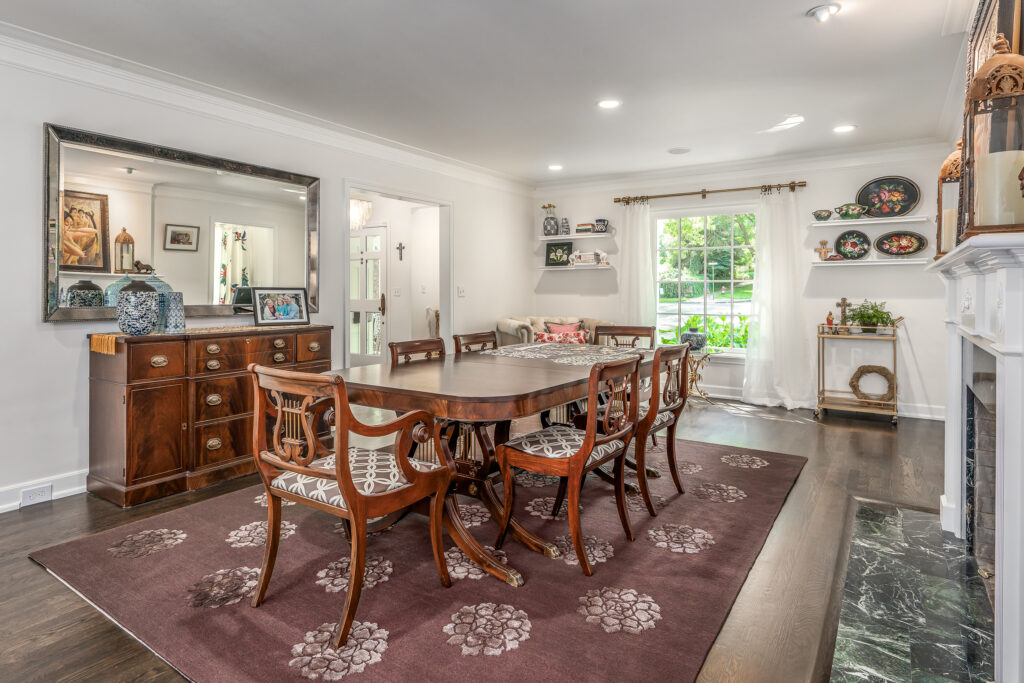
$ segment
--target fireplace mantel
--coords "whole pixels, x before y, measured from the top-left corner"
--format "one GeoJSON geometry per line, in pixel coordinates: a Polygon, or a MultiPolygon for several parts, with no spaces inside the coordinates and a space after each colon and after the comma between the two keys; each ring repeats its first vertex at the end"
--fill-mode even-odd
{"type": "Polygon", "coordinates": [[[1021,645],[1024,634],[1024,456],[1024,314],[1024,233],[985,234],[971,238],[926,268],[944,278],[947,287],[946,308],[947,390],[946,397],[944,493],[941,499],[942,528],[963,538],[965,519],[964,501],[965,459],[965,399],[964,362],[974,344],[996,357],[997,432],[996,437],[996,550],[995,571],[996,593],[996,680],[1024,681],[1024,649],[1021,645]]]}

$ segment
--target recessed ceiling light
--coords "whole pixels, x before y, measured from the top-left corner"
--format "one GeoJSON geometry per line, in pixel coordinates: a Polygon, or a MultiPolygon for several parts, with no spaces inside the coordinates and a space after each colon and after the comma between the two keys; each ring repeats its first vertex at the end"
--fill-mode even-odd
{"type": "Polygon", "coordinates": [[[563,166],[560,164],[552,164],[547,167],[551,171],[559,171],[563,170],[563,166]]]}
{"type": "Polygon", "coordinates": [[[604,109],[615,109],[621,106],[622,101],[618,99],[604,99],[597,102],[597,107],[604,109]]]}
{"type": "Polygon", "coordinates": [[[814,7],[806,12],[806,16],[811,17],[820,23],[826,22],[841,10],[841,6],[836,3],[831,3],[829,4],[821,5],[814,7]]]}
{"type": "Polygon", "coordinates": [[[124,170],[126,174],[130,175],[136,170],[132,167],[125,167],[124,170]]]}
{"type": "Polygon", "coordinates": [[[667,150],[669,154],[677,155],[681,155],[689,153],[691,151],[690,148],[682,147],[674,147],[667,150]]]}
{"type": "Polygon", "coordinates": [[[787,116],[784,120],[767,129],[758,132],[767,133],[774,133],[790,129],[803,123],[805,119],[802,115],[792,114],[787,116]]]}
{"type": "Polygon", "coordinates": [[[838,133],[848,133],[853,131],[858,127],[851,124],[844,124],[833,127],[833,132],[838,133]]]}

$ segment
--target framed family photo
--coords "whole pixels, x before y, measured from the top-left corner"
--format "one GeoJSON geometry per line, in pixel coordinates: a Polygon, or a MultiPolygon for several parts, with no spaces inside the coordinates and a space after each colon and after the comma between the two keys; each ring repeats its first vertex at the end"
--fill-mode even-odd
{"type": "Polygon", "coordinates": [[[258,287],[251,287],[254,322],[255,326],[305,325],[310,324],[307,292],[304,288],[258,287]]]}
{"type": "Polygon", "coordinates": [[[104,195],[67,190],[62,194],[62,218],[59,269],[66,271],[95,272],[110,272],[109,249],[108,196],[104,195]]]}
{"type": "Polygon", "coordinates": [[[165,224],[165,235],[164,250],[191,251],[198,251],[198,240],[200,227],[183,225],[165,224]]]}

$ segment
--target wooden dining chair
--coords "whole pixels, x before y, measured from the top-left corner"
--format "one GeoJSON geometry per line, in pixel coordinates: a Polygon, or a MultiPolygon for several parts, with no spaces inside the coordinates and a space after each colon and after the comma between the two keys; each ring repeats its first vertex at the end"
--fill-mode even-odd
{"type": "Polygon", "coordinates": [[[599,424],[598,411],[590,411],[584,429],[558,424],[527,434],[515,437],[496,447],[496,455],[502,474],[504,486],[503,512],[495,547],[500,548],[504,541],[512,514],[515,492],[514,467],[537,473],[564,477],[568,483],[568,521],[575,551],[584,574],[590,577],[592,570],[584,549],[579,506],[582,484],[587,473],[608,462],[613,461],[615,499],[621,524],[628,540],[634,540],[625,503],[624,480],[624,459],[637,424],[638,408],[638,381],[640,357],[594,365],[589,375],[588,404],[596,406],[598,393],[606,392],[615,399],[610,403],[615,409],[605,410],[599,424]]]}
{"type": "Polygon", "coordinates": [[[498,348],[498,341],[496,332],[492,331],[488,332],[460,334],[453,335],[455,351],[456,355],[467,352],[479,351],[498,348]]]}
{"type": "Polygon", "coordinates": [[[640,339],[647,339],[647,348],[655,348],[655,327],[639,326],[620,326],[600,325],[595,328],[595,344],[601,344],[602,337],[606,337],[609,345],[621,348],[637,348],[640,339]]]}
{"type": "Polygon", "coordinates": [[[263,602],[275,564],[280,538],[282,499],[306,505],[348,521],[351,548],[350,583],[333,648],[338,648],[347,641],[360,597],[365,567],[368,519],[387,515],[429,498],[429,529],[435,563],[443,586],[451,585],[444,554],[442,531],[444,501],[456,468],[439,444],[439,432],[432,417],[424,411],[411,411],[392,421],[376,425],[362,424],[351,412],[344,381],[340,376],[296,372],[250,364],[254,392],[253,449],[255,464],[266,491],[268,506],[268,524],[264,559],[252,606],[257,607],[263,602]],[[349,432],[366,437],[381,437],[396,433],[393,452],[349,446],[349,432]],[[438,463],[424,462],[408,456],[412,444],[434,441],[442,460],[438,463]],[[325,445],[315,427],[328,412],[333,410],[335,429],[332,449],[325,445]]]}
{"type": "Polygon", "coordinates": [[[445,356],[445,347],[442,338],[433,338],[429,339],[415,340],[397,342],[388,343],[392,367],[405,363],[427,360],[443,360],[445,356]]]}

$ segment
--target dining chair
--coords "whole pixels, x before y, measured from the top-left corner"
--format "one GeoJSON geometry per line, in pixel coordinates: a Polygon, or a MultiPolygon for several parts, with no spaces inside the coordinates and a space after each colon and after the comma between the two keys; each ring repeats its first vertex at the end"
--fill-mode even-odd
{"type": "Polygon", "coordinates": [[[443,360],[445,356],[445,347],[442,338],[433,338],[429,339],[415,340],[397,342],[388,343],[392,367],[405,363],[424,360],[443,360]]]}
{"type": "Polygon", "coordinates": [[[429,532],[436,568],[445,588],[451,585],[444,554],[442,531],[444,502],[456,468],[437,442],[441,435],[429,413],[414,410],[392,421],[376,425],[363,424],[351,412],[344,381],[340,376],[297,372],[249,364],[254,392],[253,449],[255,464],[267,494],[268,520],[265,554],[252,606],[257,607],[263,602],[275,564],[280,538],[282,500],[302,504],[347,520],[351,547],[350,582],[333,647],[338,649],[348,638],[360,597],[365,567],[368,519],[388,515],[427,498],[429,502],[429,532]],[[396,434],[393,452],[349,446],[350,432],[365,437],[381,437],[396,434]],[[424,462],[408,456],[412,444],[434,441],[442,460],[438,463],[424,462]],[[314,426],[333,410],[335,429],[332,449],[325,445],[314,426]]]}
{"type": "Polygon", "coordinates": [[[456,355],[467,352],[479,351],[498,348],[497,332],[491,331],[489,332],[459,334],[453,335],[455,351],[456,355]]]}
{"type": "Polygon", "coordinates": [[[647,339],[647,348],[655,348],[655,326],[626,326],[600,325],[595,328],[595,344],[601,344],[601,337],[607,337],[609,345],[621,348],[637,348],[640,339],[647,339]]]}
{"type": "Polygon", "coordinates": [[[638,408],[638,381],[640,357],[595,364],[590,373],[588,389],[588,404],[595,405],[599,393],[606,392],[614,398],[610,404],[614,409],[604,411],[599,424],[598,411],[589,411],[584,429],[557,424],[535,432],[514,437],[496,448],[496,455],[502,474],[504,489],[503,512],[495,547],[500,548],[504,541],[512,514],[515,492],[514,467],[537,473],[564,477],[568,487],[568,519],[575,552],[585,576],[593,573],[584,550],[579,504],[582,485],[586,474],[613,460],[615,501],[621,523],[628,541],[634,540],[625,503],[624,480],[624,459],[637,424],[638,408]]]}

